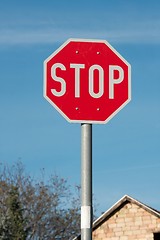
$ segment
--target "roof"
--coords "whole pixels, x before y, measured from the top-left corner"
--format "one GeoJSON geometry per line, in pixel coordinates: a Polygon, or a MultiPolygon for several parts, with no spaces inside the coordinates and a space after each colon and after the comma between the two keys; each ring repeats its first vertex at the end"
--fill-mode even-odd
{"type": "MultiPolygon", "coordinates": [[[[93,231],[97,228],[104,222],[111,217],[111,216],[125,205],[128,203],[132,203],[137,205],[138,206],[142,208],[151,214],[155,215],[156,217],[160,218],[160,211],[158,211],[150,207],[135,199],[127,195],[124,196],[110,208],[104,213],[95,221],[94,220],[93,227],[93,231]]],[[[73,239],[73,240],[77,240],[80,239],[80,236],[78,236],[73,239]]]]}
{"type": "Polygon", "coordinates": [[[127,195],[124,196],[109,209],[98,218],[93,224],[93,230],[95,229],[103,222],[110,218],[111,216],[121,208],[128,203],[132,203],[135,204],[140,207],[152,214],[159,218],[160,218],[160,212],[135,199],[127,195]]]}

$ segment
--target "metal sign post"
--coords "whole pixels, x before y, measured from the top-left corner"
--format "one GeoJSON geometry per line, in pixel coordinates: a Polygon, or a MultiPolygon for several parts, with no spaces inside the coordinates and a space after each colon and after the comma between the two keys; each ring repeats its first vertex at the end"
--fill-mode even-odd
{"type": "Polygon", "coordinates": [[[92,161],[92,126],[93,125],[84,123],[85,124],[81,124],[81,240],[92,240],[92,211],[92,161]]]}

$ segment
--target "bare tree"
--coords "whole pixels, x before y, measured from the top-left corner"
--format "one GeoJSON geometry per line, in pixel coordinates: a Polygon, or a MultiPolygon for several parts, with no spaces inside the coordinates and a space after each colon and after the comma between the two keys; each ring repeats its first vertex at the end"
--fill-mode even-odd
{"type": "MultiPolygon", "coordinates": [[[[50,177],[47,182],[43,179],[39,181],[35,181],[30,175],[26,174],[23,164],[19,162],[14,165],[10,167],[8,167],[3,164],[0,165],[0,227],[3,226],[4,220],[6,225],[8,222],[8,214],[7,216],[9,210],[8,199],[11,199],[11,191],[15,191],[12,197],[12,202],[17,201],[19,214],[16,218],[21,218],[21,222],[23,222],[23,229],[21,228],[21,233],[24,231],[26,237],[22,238],[0,238],[0,239],[7,240],[11,239],[18,240],[58,240],[62,239],[67,240],[71,239],[79,233],[80,223],[80,215],[79,210],[80,206],[79,195],[79,187],[75,187],[76,191],[72,192],[71,187],[68,183],[66,179],[61,178],[56,175],[50,177]]],[[[5,231],[2,227],[1,230],[4,236],[6,235],[5,231]]],[[[8,225],[8,230],[13,228],[11,225],[8,225]]]]}

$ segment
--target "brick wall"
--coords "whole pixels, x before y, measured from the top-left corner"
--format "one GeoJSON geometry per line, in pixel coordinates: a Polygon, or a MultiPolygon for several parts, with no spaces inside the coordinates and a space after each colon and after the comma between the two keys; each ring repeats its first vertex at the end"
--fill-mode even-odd
{"type": "Polygon", "coordinates": [[[93,231],[93,240],[153,240],[153,233],[156,232],[160,231],[160,218],[159,218],[152,213],[149,212],[144,209],[133,203],[128,203],[125,205],[118,211],[114,214],[97,228],[93,231]]]}

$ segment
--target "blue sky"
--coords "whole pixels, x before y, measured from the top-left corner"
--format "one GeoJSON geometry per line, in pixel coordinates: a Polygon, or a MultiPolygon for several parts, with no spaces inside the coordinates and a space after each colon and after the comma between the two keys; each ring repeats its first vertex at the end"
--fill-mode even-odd
{"type": "Polygon", "coordinates": [[[133,1],[121,0],[108,1],[100,0],[83,0],[79,1],[51,0],[46,1],[38,0],[32,1],[6,0],[0,2],[0,134],[0,162],[11,164],[21,159],[29,173],[36,177],[40,177],[40,169],[45,168],[46,175],[56,173],[62,177],[67,178],[70,184],[80,184],[80,124],[70,124],[43,98],[43,61],[62,44],[69,38],[106,39],[132,66],[132,101],[108,123],[104,125],[93,125],[93,191],[98,205],[98,214],[106,210],[124,195],[128,194],[149,205],[160,210],[160,191],[159,187],[160,177],[159,173],[160,167],[160,148],[159,144],[160,130],[160,90],[160,0],[133,1]]]}

